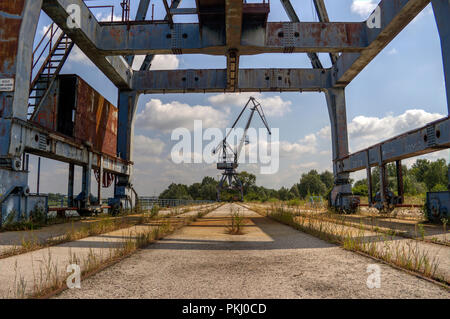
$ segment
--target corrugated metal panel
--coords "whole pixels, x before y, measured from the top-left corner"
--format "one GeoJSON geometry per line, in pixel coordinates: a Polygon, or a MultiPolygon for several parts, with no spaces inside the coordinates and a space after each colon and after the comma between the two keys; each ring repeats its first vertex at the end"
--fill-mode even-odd
{"type": "Polygon", "coordinates": [[[50,91],[46,98],[43,102],[36,115],[33,121],[43,127],[53,131],[57,130],[57,116],[58,86],[59,82],[55,81],[50,89],[50,91]]]}
{"type": "Polygon", "coordinates": [[[94,150],[116,157],[117,147],[117,127],[118,109],[80,78],[78,78],[77,86],[76,109],[74,132],[74,137],[82,141],[87,141],[91,143],[94,150]]]}
{"type": "Polygon", "coordinates": [[[60,75],[50,93],[36,115],[35,122],[41,126],[53,131],[56,131],[70,137],[74,138],[77,143],[84,144],[87,142],[92,146],[93,150],[107,154],[115,157],[117,153],[117,131],[118,109],[83,80],[75,75],[60,75]]]}

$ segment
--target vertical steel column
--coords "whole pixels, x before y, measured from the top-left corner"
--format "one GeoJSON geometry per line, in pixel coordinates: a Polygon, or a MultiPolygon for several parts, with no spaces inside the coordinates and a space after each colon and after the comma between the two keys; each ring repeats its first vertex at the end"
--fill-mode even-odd
{"type": "Polygon", "coordinates": [[[75,166],[73,163],[69,163],[69,167],[68,186],[68,207],[73,207],[74,205],[74,170],[75,166]]]}
{"type": "Polygon", "coordinates": [[[347,122],[346,113],[345,90],[344,88],[334,88],[330,89],[325,92],[331,125],[333,164],[333,170],[336,178],[348,181],[349,173],[340,173],[343,169],[337,166],[336,161],[348,155],[349,154],[348,147],[347,122]]]}
{"type": "Polygon", "coordinates": [[[398,196],[399,196],[401,200],[401,204],[405,203],[404,202],[404,189],[403,178],[402,165],[401,160],[397,160],[396,162],[396,166],[397,184],[398,196]]]}
{"type": "Polygon", "coordinates": [[[368,193],[368,201],[369,207],[372,207],[373,201],[373,190],[371,172],[372,172],[371,169],[369,159],[369,152],[367,149],[366,156],[367,160],[366,169],[367,175],[368,193]]]}
{"type": "Polygon", "coordinates": [[[103,181],[103,157],[101,156],[100,155],[99,172],[98,189],[97,188],[98,202],[100,206],[102,204],[101,197],[101,193],[103,181]]]}
{"type": "MultiPolygon", "coordinates": [[[[118,108],[118,119],[117,152],[117,156],[127,161],[132,161],[135,117],[139,95],[136,91],[119,91],[118,108]]],[[[115,184],[114,197],[125,201],[125,204],[129,199],[131,202],[131,181],[132,171],[130,171],[130,176],[118,176],[115,184]]]]}
{"type": "Polygon", "coordinates": [[[437,25],[440,37],[444,71],[446,86],[447,101],[448,113],[450,116],[450,17],[450,2],[447,0],[432,0],[432,4],[437,25]]]}
{"type": "Polygon", "coordinates": [[[37,180],[37,193],[39,196],[40,192],[40,180],[41,164],[41,157],[38,157],[38,163],[37,180]]]}
{"type": "Polygon", "coordinates": [[[83,208],[87,208],[90,204],[91,185],[91,181],[92,161],[92,154],[90,151],[88,154],[88,164],[83,166],[82,185],[82,191],[84,194],[83,204],[83,208]]]}
{"type": "Polygon", "coordinates": [[[339,206],[344,202],[338,203],[337,199],[340,198],[339,194],[343,194],[347,195],[352,193],[351,185],[349,181],[349,173],[343,172],[343,167],[339,167],[337,160],[341,159],[349,154],[348,146],[347,123],[345,93],[345,88],[330,88],[325,91],[331,126],[332,144],[334,183],[335,185],[332,190],[329,198],[331,206],[339,206]]]}
{"type": "Polygon", "coordinates": [[[380,194],[381,204],[384,207],[382,208],[386,207],[386,199],[387,201],[386,190],[387,187],[386,182],[386,168],[384,163],[383,162],[382,150],[381,145],[380,145],[378,149],[379,155],[379,167],[380,191],[379,189],[380,194]]]}
{"type": "MultiPolygon", "coordinates": [[[[0,196],[18,187],[28,189],[28,171],[21,170],[24,147],[17,137],[18,133],[13,123],[15,118],[27,121],[27,111],[31,73],[31,62],[33,50],[33,44],[42,5],[42,0],[18,0],[14,1],[2,1],[0,8],[0,80],[10,85],[0,92],[0,196]]],[[[15,210],[20,214],[25,213],[24,209],[26,205],[20,205],[20,201],[10,206],[8,210],[15,210]]]]}

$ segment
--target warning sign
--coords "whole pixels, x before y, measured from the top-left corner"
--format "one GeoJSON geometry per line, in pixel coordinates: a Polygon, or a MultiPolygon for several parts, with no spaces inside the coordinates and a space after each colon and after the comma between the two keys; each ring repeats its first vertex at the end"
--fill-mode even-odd
{"type": "Polygon", "coordinates": [[[0,92],[10,92],[14,91],[14,79],[12,78],[3,78],[5,79],[0,79],[0,92]]]}

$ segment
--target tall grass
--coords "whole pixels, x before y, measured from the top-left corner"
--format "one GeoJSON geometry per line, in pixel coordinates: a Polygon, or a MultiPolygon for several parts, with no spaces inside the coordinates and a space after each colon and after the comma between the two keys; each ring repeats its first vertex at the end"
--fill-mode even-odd
{"type": "Polygon", "coordinates": [[[358,228],[346,226],[344,222],[340,224],[316,217],[312,218],[308,216],[296,216],[292,213],[280,207],[263,212],[269,217],[297,229],[329,242],[337,244],[348,250],[361,252],[408,270],[416,272],[427,277],[448,283],[447,279],[436,273],[439,265],[439,260],[437,256],[431,257],[428,251],[420,249],[417,241],[409,241],[405,243],[397,243],[393,244],[394,234],[384,234],[380,235],[376,238],[370,238],[366,234],[365,230],[362,226],[358,228]]]}

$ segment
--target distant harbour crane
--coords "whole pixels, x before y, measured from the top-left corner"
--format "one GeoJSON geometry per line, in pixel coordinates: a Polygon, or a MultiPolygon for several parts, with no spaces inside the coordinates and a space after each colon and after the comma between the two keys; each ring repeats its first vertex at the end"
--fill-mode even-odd
{"type": "Polygon", "coordinates": [[[261,105],[254,97],[250,97],[226,136],[213,151],[213,154],[218,154],[218,158],[217,169],[223,170],[221,178],[217,187],[217,199],[219,202],[221,198],[220,196],[222,191],[225,187],[225,182],[227,182],[227,189],[236,190],[239,192],[241,201],[243,201],[244,196],[243,191],[243,186],[236,170],[238,166],[238,160],[243,147],[245,145],[249,144],[247,133],[254,115],[255,111],[258,113],[270,136],[271,135],[271,131],[269,127],[261,105]],[[250,108],[251,112],[243,133],[243,135],[238,145],[234,148],[229,144],[227,140],[248,107],[250,108]]]}

